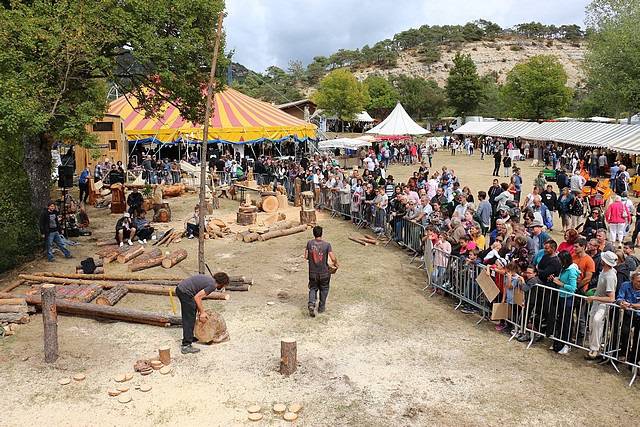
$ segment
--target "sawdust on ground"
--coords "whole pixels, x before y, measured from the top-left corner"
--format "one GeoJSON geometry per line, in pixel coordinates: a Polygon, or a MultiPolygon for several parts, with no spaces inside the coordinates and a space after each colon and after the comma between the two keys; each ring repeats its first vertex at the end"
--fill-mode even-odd
{"type": "MultiPolygon", "coordinates": [[[[90,426],[214,425],[223,426],[248,424],[246,407],[257,403],[263,407],[264,419],[259,425],[288,425],[269,411],[273,403],[301,401],[304,406],[297,424],[313,426],[359,425],[373,426],[438,425],[494,425],[515,424],[572,425],[634,424],[640,414],[636,386],[627,388],[628,372],[616,373],[611,366],[600,367],[584,362],[579,351],[564,357],[548,352],[546,342],[529,349],[497,332],[488,321],[475,326],[476,317],[453,311],[454,301],[438,296],[430,298],[422,290],[426,279],[399,247],[361,246],[346,239],[355,229],[346,221],[319,216],[342,267],[333,278],[327,313],[310,320],[306,311],[306,266],[301,253],[311,232],[247,245],[232,239],[208,241],[206,249],[207,259],[212,268],[253,277],[256,283],[248,293],[233,293],[228,302],[207,301],[205,306],[219,311],[225,317],[232,340],[204,349],[200,354],[183,356],[178,352],[181,330],[59,316],[60,358],[54,365],[44,365],[42,353],[42,322],[38,314],[14,336],[0,341],[0,386],[4,400],[0,426],[40,425],[45,418],[49,425],[90,426]],[[131,391],[132,401],[125,405],[106,395],[115,375],[131,371],[135,360],[156,355],[157,348],[167,344],[171,347],[174,371],[168,375],[136,376],[130,383],[144,382],[154,387],[149,393],[131,391]],[[287,379],[278,374],[280,338],[292,337],[298,341],[299,370],[287,379]],[[86,373],[86,380],[60,387],[57,379],[79,372],[86,373]],[[285,300],[277,296],[283,289],[289,294],[285,300]]],[[[492,161],[441,152],[436,154],[434,167],[450,166],[475,193],[491,184],[492,161]]],[[[80,245],[72,249],[76,260],[61,260],[52,265],[41,259],[23,266],[19,271],[71,271],[78,258],[91,255],[96,246],[88,239],[79,238],[80,245]]],[[[149,274],[192,274],[196,269],[197,243],[186,239],[167,249],[188,248],[189,258],[169,271],[158,268],[145,271],[149,274]]],[[[168,297],[129,294],[118,305],[150,310],[171,311],[168,297]]],[[[116,216],[92,208],[90,212],[95,238],[109,238],[116,216]]],[[[182,220],[193,209],[195,194],[170,201],[174,219],[182,220]]],[[[537,170],[523,164],[525,190],[531,186],[537,170]]],[[[238,203],[222,200],[221,214],[233,215],[238,203]]],[[[395,166],[390,171],[397,177],[407,177],[414,168],[395,166]]],[[[108,265],[107,272],[124,272],[125,265],[108,265]]]]}

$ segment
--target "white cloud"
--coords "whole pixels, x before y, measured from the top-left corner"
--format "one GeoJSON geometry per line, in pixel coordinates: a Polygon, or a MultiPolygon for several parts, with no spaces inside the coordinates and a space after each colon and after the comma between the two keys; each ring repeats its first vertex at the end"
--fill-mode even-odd
{"type": "Polygon", "coordinates": [[[490,20],[506,27],[525,22],[537,21],[547,24],[583,24],[585,7],[589,0],[540,0],[536,1],[504,0],[465,1],[459,0],[344,0],[227,0],[228,16],[225,22],[227,37],[227,49],[235,50],[234,60],[254,70],[261,71],[271,65],[277,65],[285,69],[290,60],[302,60],[306,65],[314,56],[331,54],[340,48],[353,49],[391,37],[398,32],[425,24],[432,25],[461,24],[478,19],[490,20]]]}

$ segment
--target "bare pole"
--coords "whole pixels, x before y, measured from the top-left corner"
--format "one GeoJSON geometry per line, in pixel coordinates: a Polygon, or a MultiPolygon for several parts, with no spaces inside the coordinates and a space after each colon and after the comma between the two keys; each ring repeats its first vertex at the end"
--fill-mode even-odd
{"type": "Polygon", "coordinates": [[[218,21],[216,31],[214,50],[207,90],[206,106],[200,159],[201,162],[199,214],[198,253],[198,265],[200,274],[205,274],[205,241],[204,237],[205,229],[206,199],[207,156],[208,131],[210,124],[210,119],[212,111],[212,100],[215,83],[215,71],[216,69],[223,23],[224,11],[221,11],[218,16],[218,21]]]}

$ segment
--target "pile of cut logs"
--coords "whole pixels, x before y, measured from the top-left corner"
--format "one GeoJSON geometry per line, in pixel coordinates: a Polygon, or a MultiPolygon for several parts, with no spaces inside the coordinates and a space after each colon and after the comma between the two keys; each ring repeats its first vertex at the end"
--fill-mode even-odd
{"type": "Polygon", "coordinates": [[[308,226],[305,224],[299,226],[296,222],[284,220],[276,222],[272,225],[267,227],[254,226],[250,227],[245,231],[236,234],[236,239],[245,242],[266,241],[275,238],[294,234],[306,231],[308,226]]]}
{"type": "MultiPolygon", "coordinates": [[[[8,295],[0,297],[0,324],[21,324],[29,322],[29,308],[25,299],[8,295]]],[[[5,328],[5,334],[12,335],[11,328],[5,328]],[[9,334],[7,334],[7,329],[9,329],[9,334]]]]}
{"type": "Polygon", "coordinates": [[[228,227],[228,226],[222,219],[215,218],[208,221],[207,226],[207,230],[204,236],[206,239],[210,239],[223,238],[229,235],[231,232],[228,227]]]}
{"type": "MultiPolygon", "coordinates": [[[[165,268],[171,268],[183,260],[187,258],[188,252],[184,249],[178,249],[165,256],[160,248],[154,248],[146,252],[144,246],[120,247],[114,245],[112,246],[105,246],[96,251],[96,255],[101,258],[103,263],[109,263],[116,260],[120,263],[128,263],[129,271],[134,272],[162,265],[165,268]]],[[[179,236],[170,230],[159,240],[155,243],[170,242],[173,236],[179,236]]]]}
{"type": "Polygon", "coordinates": [[[364,246],[373,245],[378,245],[379,241],[375,238],[371,236],[364,234],[361,234],[357,235],[352,235],[348,236],[349,240],[360,244],[364,246]]]}

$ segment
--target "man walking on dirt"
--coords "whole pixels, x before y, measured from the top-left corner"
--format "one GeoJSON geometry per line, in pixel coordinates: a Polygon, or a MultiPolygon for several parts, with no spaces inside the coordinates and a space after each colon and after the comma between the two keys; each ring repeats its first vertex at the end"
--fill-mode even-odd
{"type": "Polygon", "coordinates": [[[212,275],[196,274],[181,281],[176,288],[176,295],[180,301],[181,305],[181,313],[182,319],[183,335],[181,351],[183,354],[196,353],[200,350],[191,346],[194,341],[194,330],[197,312],[199,320],[203,322],[207,320],[208,316],[202,304],[202,299],[211,293],[224,287],[229,284],[229,276],[225,273],[219,272],[212,275]]]}
{"type": "Polygon", "coordinates": [[[316,313],[316,300],[319,292],[318,313],[324,313],[326,301],[329,292],[330,278],[330,273],[328,263],[329,257],[333,264],[334,268],[338,269],[338,261],[332,250],[331,244],[322,239],[323,229],[321,226],[314,226],[313,231],[314,239],[309,241],[306,246],[304,256],[308,260],[309,266],[309,293],[308,308],[310,317],[315,317],[316,313]]]}

